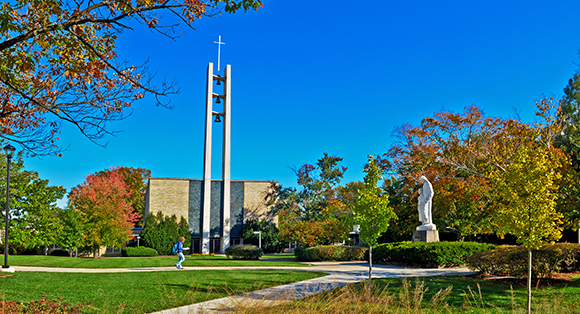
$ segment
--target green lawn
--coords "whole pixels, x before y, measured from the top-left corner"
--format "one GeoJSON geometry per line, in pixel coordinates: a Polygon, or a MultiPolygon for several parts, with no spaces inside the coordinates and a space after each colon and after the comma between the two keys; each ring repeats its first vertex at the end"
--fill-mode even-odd
{"type": "MultiPolygon", "coordinates": [[[[14,266],[31,266],[54,267],[79,268],[132,268],[173,266],[178,260],[177,256],[137,257],[103,257],[95,259],[91,258],[77,258],[53,256],[35,255],[9,255],[9,265],[14,266]]],[[[182,266],[201,267],[226,267],[247,266],[256,267],[265,266],[289,266],[294,267],[307,266],[306,264],[296,263],[294,258],[285,256],[281,257],[282,261],[254,260],[237,260],[229,259],[224,256],[187,256],[182,266]]],[[[3,255],[0,255],[0,261],[4,259],[3,255]]],[[[279,258],[272,256],[267,256],[274,258],[279,258]]]]}
{"type": "Polygon", "coordinates": [[[185,271],[144,272],[118,273],[60,273],[22,272],[0,275],[0,306],[3,300],[22,301],[40,300],[44,294],[48,300],[60,298],[73,305],[84,304],[83,313],[146,313],[186,305],[260,289],[313,278],[326,275],[321,273],[309,272],[277,271],[237,271],[215,270],[185,271]]]}

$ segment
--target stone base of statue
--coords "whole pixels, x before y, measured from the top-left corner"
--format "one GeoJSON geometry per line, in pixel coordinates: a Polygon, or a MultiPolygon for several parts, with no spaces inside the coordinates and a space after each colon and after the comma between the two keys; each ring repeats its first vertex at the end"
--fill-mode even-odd
{"type": "Polygon", "coordinates": [[[417,227],[416,230],[413,235],[412,241],[415,242],[439,242],[439,233],[434,224],[424,224],[417,227]]]}

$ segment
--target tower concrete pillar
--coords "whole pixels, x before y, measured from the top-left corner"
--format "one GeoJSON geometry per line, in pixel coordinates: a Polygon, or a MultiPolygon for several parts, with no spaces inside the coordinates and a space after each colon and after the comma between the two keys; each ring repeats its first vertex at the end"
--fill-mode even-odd
{"type": "Polygon", "coordinates": [[[231,153],[231,99],[230,95],[231,89],[231,65],[227,65],[224,72],[225,77],[223,89],[224,96],[224,102],[223,115],[224,119],[223,124],[223,147],[222,158],[223,162],[222,166],[223,182],[223,206],[222,204],[223,211],[221,251],[224,252],[226,248],[230,246],[230,234],[231,224],[230,209],[231,185],[230,183],[231,153]]]}
{"type": "Polygon", "coordinates": [[[201,216],[202,220],[201,241],[201,254],[209,254],[209,244],[211,201],[211,161],[212,139],[213,107],[213,63],[209,63],[207,70],[206,93],[206,104],[205,127],[204,155],[203,186],[203,207],[201,216]]]}
{"type": "Polygon", "coordinates": [[[205,133],[203,187],[203,202],[201,252],[204,254],[210,253],[211,186],[211,163],[212,129],[213,117],[216,116],[216,122],[223,121],[223,141],[222,164],[222,193],[221,198],[223,202],[221,205],[222,211],[222,229],[220,251],[223,252],[230,244],[231,215],[230,214],[231,183],[230,179],[231,157],[231,99],[230,95],[231,89],[231,65],[226,65],[224,76],[213,75],[213,63],[209,63],[207,73],[206,106],[205,133]],[[223,94],[218,94],[213,92],[214,80],[223,83],[223,94]],[[223,112],[219,112],[213,111],[213,104],[214,98],[223,104],[223,112]]]}

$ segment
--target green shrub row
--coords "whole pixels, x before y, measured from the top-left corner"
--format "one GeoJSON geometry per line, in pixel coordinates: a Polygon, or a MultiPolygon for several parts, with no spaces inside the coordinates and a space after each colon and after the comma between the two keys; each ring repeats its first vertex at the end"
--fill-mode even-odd
{"type": "MultiPolygon", "coordinates": [[[[495,248],[495,245],[491,244],[471,242],[398,242],[394,243],[385,243],[373,248],[373,263],[393,263],[414,266],[439,267],[448,267],[464,265],[467,258],[475,253],[483,251],[487,251],[495,248]]],[[[365,255],[365,260],[368,260],[368,251],[365,255]]]]}
{"type": "MultiPolygon", "coordinates": [[[[526,248],[519,246],[502,246],[493,250],[477,253],[467,259],[467,266],[485,275],[506,275],[518,277],[522,277],[527,276],[528,252],[526,248]]],[[[580,270],[580,245],[569,243],[546,244],[538,250],[533,250],[532,255],[532,276],[535,278],[542,277],[546,277],[553,273],[560,272],[574,272],[580,270]]]]}
{"type": "Polygon", "coordinates": [[[259,259],[263,254],[263,250],[257,246],[253,245],[245,244],[236,245],[226,248],[225,253],[228,258],[231,257],[234,259],[255,260],[259,259]]]}
{"type": "Polygon", "coordinates": [[[140,247],[126,247],[122,248],[121,252],[122,256],[127,257],[142,257],[153,256],[157,256],[158,254],[157,250],[156,250],[152,248],[142,246],[140,247]]]}
{"type": "Polygon", "coordinates": [[[366,252],[369,248],[354,246],[332,246],[320,246],[304,248],[302,247],[297,247],[294,252],[296,259],[304,262],[327,261],[342,261],[363,260],[366,252]]]}

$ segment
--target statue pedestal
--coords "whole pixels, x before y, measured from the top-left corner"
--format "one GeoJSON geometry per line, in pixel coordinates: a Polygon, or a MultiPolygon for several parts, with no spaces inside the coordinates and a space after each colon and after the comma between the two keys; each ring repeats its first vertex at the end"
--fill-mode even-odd
{"type": "Polygon", "coordinates": [[[439,242],[439,235],[438,230],[416,230],[413,235],[412,242],[439,242]]]}

